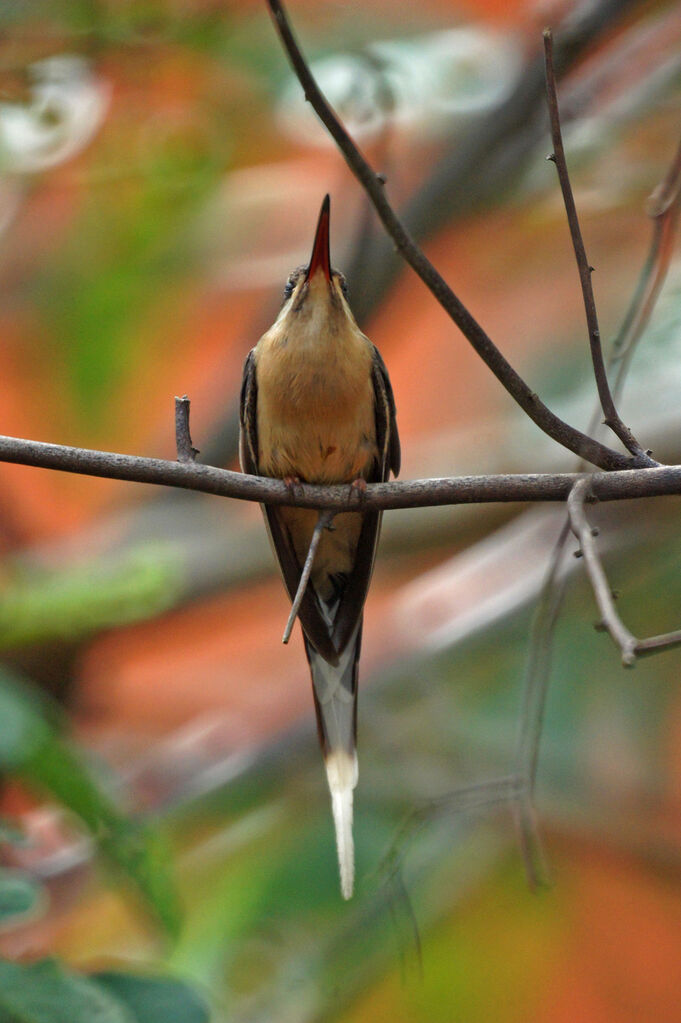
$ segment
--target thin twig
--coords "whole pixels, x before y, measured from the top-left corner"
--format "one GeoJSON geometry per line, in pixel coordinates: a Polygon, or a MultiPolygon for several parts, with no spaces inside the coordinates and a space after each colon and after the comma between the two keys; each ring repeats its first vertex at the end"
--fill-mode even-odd
{"type": "Polygon", "coordinates": [[[635,653],[638,657],[656,653],[664,649],[670,649],[675,647],[681,645],[681,630],[674,630],[672,632],[651,637],[641,640],[637,640],[635,653]]]}
{"type": "Polygon", "coordinates": [[[521,710],[517,758],[518,774],[526,780],[525,796],[519,798],[514,808],[520,846],[529,886],[533,890],[550,882],[550,875],[540,838],[533,801],[540,743],[544,719],[553,648],[553,637],[563,600],[567,577],[560,569],[569,528],[566,522],[562,530],[547,572],[533,620],[521,710]]]}
{"type": "Polygon", "coordinates": [[[531,797],[535,787],[540,739],[543,725],[552,654],[552,641],[564,595],[567,576],[561,571],[567,539],[570,533],[569,524],[565,521],[551,558],[532,623],[520,721],[520,730],[518,744],[518,772],[528,779],[528,790],[531,797]]]}
{"type": "Polygon", "coordinates": [[[613,595],[597,551],[593,532],[587,520],[584,508],[584,504],[590,489],[590,478],[583,478],[573,488],[568,498],[567,506],[571,529],[579,542],[586,569],[601,616],[602,622],[616,644],[620,647],[623,665],[632,666],[635,661],[636,639],[623,624],[615,609],[613,595]]]}
{"type": "Polygon", "coordinates": [[[297,615],[307,586],[322,533],[325,528],[329,528],[336,513],[328,509],[319,512],[318,518],[314,528],[306,558],[300,578],[297,591],[294,598],[289,616],[282,639],[282,644],[288,644],[297,615]]]}
{"type": "Polygon", "coordinates": [[[398,869],[405,841],[419,831],[430,821],[447,813],[462,813],[506,803],[513,803],[524,794],[526,786],[525,779],[517,775],[509,775],[482,782],[476,782],[463,786],[441,796],[427,801],[413,809],[406,815],[385,855],[377,868],[377,874],[389,877],[398,869]]]}
{"type": "Polygon", "coordinates": [[[364,188],[386,230],[405,259],[418,275],[488,367],[529,417],[548,435],[562,445],[595,465],[607,470],[648,465],[650,461],[645,455],[625,456],[594,440],[563,421],[548,409],[509,363],[408,233],[386,198],[383,180],[369,165],[323,96],[294,37],[286,14],[280,0],[267,0],[279,35],[304,94],[338,146],[350,169],[364,188]]]}
{"type": "Polygon", "coordinates": [[[651,194],[647,204],[646,212],[653,221],[653,232],[647,258],[631,303],[613,345],[612,362],[620,362],[614,388],[616,396],[620,389],[636,344],[647,325],[666,277],[671,260],[681,204],[681,140],[664,179],[651,194]]]}
{"type": "MultiPolygon", "coordinates": [[[[388,892],[388,897],[395,931],[398,935],[399,920],[396,910],[397,905],[403,905],[406,914],[408,926],[411,932],[418,967],[419,979],[423,981],[423,951],[417,916],[405,882],[402,870],[398,863],[385,881],[388,892]],[[393,904],[391,897],[395,899],[393,904]]],[[[401,947],[399,948],[402,973],[402,980],[406,983],[406,957],[401,947]]]]}
{"type": "MultiPolygon", "coordinates": [[[[487,113],[479,113],[470,129],[462,133],[459,125],[453,125],[451,133],[445,137],[443,155],[432,168],[424,168],[424,177],[406,198],[399,215],[407,229],[421,243],[441,232],[443,225],[497,205],[512,183],[521,178],[529,159],[533,157],[542,134],[540,111],[545,108],[545,80],[543,54],[532,51],[505,98],[491,107],[487,113]]],[[[570,7],[569,16],[563,19],[555,43],[555,65],[559,82],[583,57],[585,50],[593,52],[605,35],[611,40],[616,28],[642,0],[576,0],[570,7]]],[[[355,277],[349,277],[355,314],[360,322],[367,322],[396,280],[401,260],[396,259],[392,240],[382,232],[364,252],[364,260],[355,277]]],[[[579,80],[589,80],[598,74],[589,67],[583,69],[579,80]]]]}
{"type": "Polygon", "coordinates": [[[583,478],[573,488],[567,502],[571,528],[579,542],[586,569],[601,616],[602,624],[621,651],[623,665],[627,667],[633,666],[638,656],[681,645],[681,630],[639,640],[627,629],[616,610],[613,595],[598,554],[594,538],[595,532],[589,525],[584,508],[590,490],[590,478],[583,478]]]}
{"type": "Polygon", "coordinates": [[[181,397],[175,397],[175,427],[177,458],[179,462],[194,462],[199,450],[193,447],[189,427],[190,399],[185,395],[181,397]]]}
{"type": "MultiPolygon", "coordinates": [[[[357,510],[357,499],[349,495],[347,484],[328,486],[305,484],[297,485],[294,492],[281,480],[248,475],[195,462],[182,462],[58,445],[0,435],[0,461],[84,475],[179,488],[266,504],[320,509],[357,510]]],[[[553,474],[503,474],[397,481],[369,484],[361,497],[362,509],[387,510],[477,503],[564,502],[581,474],[557,473],[553,474]]],[[[681,470],[680,466],[593,473],[591,477],[593,494],[601,501],[645,498],[681,494],[681,470]]]]}
{"type": "Polygon", "coordinates": [[[531,793],[526,791],[518,795],[517,799],[512,806],[518,834],[519,843],[528,885],[531,891],[535,891],[550,884],[550,874],[540,837],[536,814],[531,793]]]}
{"type": "MultiPolygon", "coordinates": [[[[636,347],[650,318],[670,265],[673,241],[679,217],[681,182],[681,140],[667,173],[650,198],[647,211],[654,221],[653,232],[648,252],[634,294],[614,342],[608,365],[619,364],[613,391],[616,401],[620,400],[626,376],[636,347]]],[[[566,590],[567,575],[560,571],[571,532],[569,521],[566,517],[548,567],[546,577],[533,620],[525,678],[518,753],[518,771],[528,777],[528,790],[530,799],[535,787],[539,751],[551,666],[554,633],[566,590]]],[[[673,646],[678,633],[641,641],[636,645],[639,656],[673,646]]],[[[602,413],[597,407],[587,429],[588,434],[595,436],[602,413]]],[[[579,461],[578,472],[585,469],[584,461],[579,461]]]]}
{"type": "Polygon", "coordinates": [[[547,99],[551,125],[553,152],[549,158],[555,163],[558,175],[579,274],[589,335],[592,362],[600,401],[605,418],[604,422],[616,435],[633,455],[651,465],[658,464],[647,455],[628,427],[623,423],[616,409],[609,385],[603,356],[600,332],[591,278],[593,270],[588,261],[582,236],[569,177],[562,138],[553,65],[553,41],[550,29],[545,29],[543,34],[545,61],[547,99]]]}

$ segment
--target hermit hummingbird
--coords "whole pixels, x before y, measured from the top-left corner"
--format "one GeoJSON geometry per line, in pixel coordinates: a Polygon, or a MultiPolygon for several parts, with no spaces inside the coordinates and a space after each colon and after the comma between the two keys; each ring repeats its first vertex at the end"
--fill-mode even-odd
{"type": "MultiPolygon", "coordinates": [[[[288,278],[279,315],[248,355],[244,369],[240,406],[240,463],[245,473],[314,484],[351,484],[361,494],[368,482],[386,481],[391,471],[396,477],[400,467],[400,446],[391,384],[381,354],[359,328],[349,307],[345,278],[330,263],[330,196],[322,203],[309,265],[296,268],[288,278]]],[[[372,572],[382,513],[373,509],[357,510],[339,512],[322,533],[298,614],[311,675],[318,730],[331,796],[343,898],[351,898],[354,882],[353,793],[358,777],[356,748],[358,665],[362,634],[363,609],[372,572]]],[[[275,554],[292,601],[296,593],[319,513],[313,510],[282,506],[262,506],[275,554]]]]}

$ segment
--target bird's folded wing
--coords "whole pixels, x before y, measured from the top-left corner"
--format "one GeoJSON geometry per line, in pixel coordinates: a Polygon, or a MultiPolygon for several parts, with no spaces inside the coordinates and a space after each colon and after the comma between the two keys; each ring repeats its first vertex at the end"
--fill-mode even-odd
{"type": "MultiPolygon", "coordinates": [[[[363,609],[372,573],[382,516],[378,511],[366,511],[364,517],[352,569],[349,575],[335,617],[332,636],[335,648],[342,652],[352,635],[363,609]]],[[[396,422],[394,399],[386,367],[377,349],[373,347],[373,367],[372,371],[378,457],[367,482],[385,482],[392,471],[396,477],[400,467],[400,445],[396,422]]]]}

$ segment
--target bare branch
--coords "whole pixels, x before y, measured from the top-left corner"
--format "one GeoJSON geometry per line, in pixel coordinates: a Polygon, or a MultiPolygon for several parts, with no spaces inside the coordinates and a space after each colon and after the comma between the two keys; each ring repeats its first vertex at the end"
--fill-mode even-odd
{"type": "Polygon", "coordinates": [[[328,509],[319,513],[317,522],[314,528],[304,566],[301,575],[296,593],[282,639],[282,644],[288,644],[297,615],[307,586],[322,533],[324,528],[329,528],[336,513],[328,509]]]}
{"type": "MultiPolygon", "coordinates": [[[[323,486],[303,484],[293,490],[281,480],[249,475],[192,462],[180,462],[58,445],[0,435],[0,461],[85,475],[178,488],[261,503],[320,509],[357,510],[357,500],[348,494],[348,485],[323,486]]],[[[361,499],[362,509],[384,510],[478,503],[491,503],[565,501],[580,474],[557,473],[553,474],[507,474],[442,478],[369,484],[361,499]]],[[[681,466],[662,466],[655,468],[596,473],[590,477],[594,496],[601,501],[632,499],[681,494],[681,466]]]]}
{"type": "Polygon", "coordinates": [[[656,219],[663,217],[674,203],[678,203],[681,190],[681,141],[680,141],[672,161],[664,178],[654,190],[648,200],[647,211],[649,217],[656,219]]]}
{"type": "Polygon", "coordinates": [[[567,502],[571,529],[579,541],[585,566],[601,616],[602,624],[621,651],[623,665],[627,667],[633,666],[638,656],[681,645],[681,630],[645,639],[640,641],[626,628],[616,610],[613,595],[597,551],[595,540],[596,532],[589,525],[584,508],[590,489],[590,478],[585,477],[574,485],[567,502]]]}
{"type": "Polygon", "coordinates": [[[553,648],[552,642],[565,591],[566,575],[562,570],[566,541],[570,531],[566,521],[563,526],[551,557],[532,623],[520,719],[520,731],[518,745],[518,772],[528,778],[528,789],[531,796],[535,787],[540,740],[544,718],[546,700],[553,648]]]}
{"type": "Polygon", "coordinates": [[[543,32],[545,60],[547,100],[551,125],[553,153],[549,158],[555,163],[562,193],[572,242],[579,273],[589,335],[592,362],[601,406],[605,417],[604,421],[632,454],[650,465],[658,464],[649,457],[628,428],[622,421],[616,409],[609,385],[603,356],[600,333],[591,278],[593,269],[588,262],[568,173],[561,131],[553,63],[553,43],[551,31],[546,28],[543,32]]]}
{"type": "Polygon", "coordinates": [[[408,233],[387,200],[382,178],[372,169],[331,108],[320,90],[294,37],[286,14],[280,0],[267,0],[279,35],[305,96],[333,138],[352,172],[364,188],[386,230],[405,259],[418,275],[488,367],[535,424],[554,440],[593,464],[607,470],[641,467],[652,463],[645,455],[627,457],[594,440],[563,421],[548,409],[509,363],[408,233]]]}
{"type": "Polygon", "coordinates": [[[615,610],[614,599],[597,551],[593,532],[586,518],[584,506],[590,487],[590,480],[585,478],[576,483],[568,499],[568,511],[571,528],[579,542],[587,573],[589,577],[604,625],[614,641],[621,648],[622,662],[626,666],[632,666],[635,661],[636,638],[625,628],[615,610]]]}
{"type": "Polygon", "coordinates": [[[509,775],[482,782],[476,782],[460,787],[433,799],[426,801],[409,812],[400,826],[386,854],[377,869],[378,875],[388,878],[398,870],[403,847],[406,841],[431,820],[448,813],[455,814],[503,804],[513,804],[524,796],[526,786],[524,777],[516,775],[509,775]]]}
{"type": "Polygon", "coordinates": [[[672,632],[651,637],[641,640],[637,640],[635,653],[638,657],[656,653],[664,649],[669,649],[681,645],[681,630],[676,630],[672,632]]]}
{"type": "Polygon", "coordinates": [[[179,462],[193,462],[200,451],[193,447],[189,427],[190,401],[185,394],[182,398],[175,396],[175,426],[177,457],[179,462]]]}
{"type": "Polygon", "coordinates": [[[523,860],[528,885],[531,891],[535,891],[542,887],[546,887],[550,882],[550,876],[539,834],[536,814],[531,796],[531,791],[522,791],[513,805],[513,810],[517,828],[521,853],[523,860]]]}
{"type": "Polygon", "coordinates": [[[630,305],[614,343],[611,362],[619,362],[614,391],[618,395],[635,347],[647,325],[666,277],[671,260],[681,206],[681,140],[664,179],[654,190],[647,203],[647,214],[653,221],[653,232],[647,257],[630,305]]]}
{"type": "MultiPolygon", "coordinates": [[[[518,754],[519,773],[527,775],[530,799],[535,785],[539,750],[551,665],[554,632],[563,601],[567,578],[561,567],[564,561],[570,530],[569,520],[566,519],[555,546],[532,624],[523,696],[518,754]]],[[[647,324],[666,276],[671,259],[672,247],[679,216],[681,184],[681,141],[664,179],[657,187],[649,200],[648,211],[654,220],[654,229],[648,254],[636,289],[613,347],[609,365],[620,361],[613,393],[619,398],[634,350],[647,324]]],[[[676,633],[639,642],[636,650],[641,655],[674,645],[676,633]]],[[[596,409],[588,428],[588,433],[594,436],[601,416],[596,409]]],[[[577,468],[584,469],[583,461],[577,468]]]]}

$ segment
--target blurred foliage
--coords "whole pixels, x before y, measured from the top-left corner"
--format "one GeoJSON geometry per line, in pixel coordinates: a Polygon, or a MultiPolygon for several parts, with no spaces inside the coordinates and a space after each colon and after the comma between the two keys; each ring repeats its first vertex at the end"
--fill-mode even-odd
{"type": "Polygon", "coordinates": [[[85,976],[69,971],[53,960],[44,960],[27,966],[0,960],[0,1017],[8,1023],[119,1023],[207,1023],[209,1015],[205,1006],[196,994],[179,981],[108,972],[85,976]]]}
{"type": "Polygon", "coordinates": [[[9,924],[13,926],[37,914],[45,905],[45,893],[41,884],[27,873],[10,869],[2,868],[0,872],[0,928],[4,928],[9,924]]]}
{"type": "Polygon", "coordinates": [[[5,585],[0,604],[0,649],[15,649],[23,645],[58,639],[76,639],[100,629],[157,615],[175,604],[182,589],[182,577],[178,554],[170,545],[149,544],[130,550],[125,557],[110,562],[67,567],[56,572],[18,573],[11,583],[5,585]]]}
{"type": "Polygon", "coordinates": [[[101,172],[108,201],[92,197],[71,223],[66,237],[46,261],[33,283],[33,302],[49,324],[56,348],[53,357],[62,364],[73,391],[71,398],[85,422],[95,428],[122,379],[150,354],[140,350],[138,332],[152,309],[173,306],[179,282],[187,280],[192,258],[186,228],[225,167],[226,153],[207,148],[209,141],[189,125],[181,126],[147,142],[149,153],[145,154],[143,137],[127,140],[141,152],[137,167],[134,158],[120,173],[131,176],[118,187],[107,187],[107,179],[114,173],[111,185],[115,185],[116,148],[90,171],[95,179],[101,172]],[[73,301],[74,288],[78,294],[78,302],[73,301]]]}
{"type": "Polygon", "coordinates": [[[88,830],[111,863],[117,866],[143,897],[144,902],[171,936],[178,933],[180,917],[176,893],[168,870],[169,852],[165,840],[157,829],[135,821],[121,810],[104,778],[98,778],[77,748],[62,737],[58,712],[48,702],[47,698],[4,668],[0,668],[0,771],[7,777],[17,776],[39,792],[47,793],[74,814],[88,830]]]}
{"type": "MultiPolygon", "coordinates": [[[[546,835],[555,888],[532,895],[526,887],[508,807],[455,812],[457,787],[514,771],[522,675],[532,608],[526,607],[457,646],[394,666],[363,693],[360,732],[360,784],[356,799],[357,896],[348,907],[339,900],[325,785],[311,729],[262,755],[233,780],[174,815],[179,844],[183,849],[182,883],[190,894],[186,924],[170,962],[225,1000],[225,1019],[358,1020],[516,1021],[531,1019],[536,1000],[573,937],[573,845],[610,846],[655,876],[662,864],[678,884],[681,859],[672,837],[667,843],[656,830],[674,765],[662,757],[667,727],[678,705],[677,660],[673,652],[640,662],[632,673],[623,669],[608,637],[593,628],[597,612],[587,583],[579,576],[570,587],[557,638],[541,760],[538,799],[540,828],[546,835]]],[[[640,633],[671,624],[681,601],[681,581],[677,507],[658,501],[648,529],[640,529],[607,560],[613,579],[622,585],[622,613],[640,633]]],[[[623,869],[616,859],[610,867],[614,878],[623,869]]]]}

